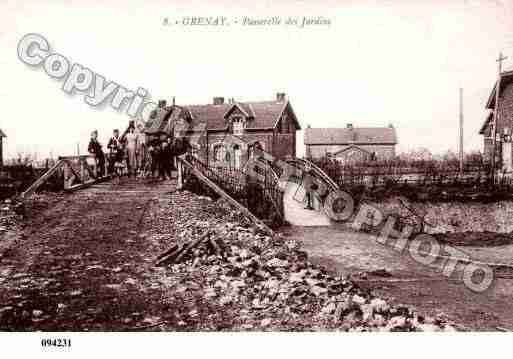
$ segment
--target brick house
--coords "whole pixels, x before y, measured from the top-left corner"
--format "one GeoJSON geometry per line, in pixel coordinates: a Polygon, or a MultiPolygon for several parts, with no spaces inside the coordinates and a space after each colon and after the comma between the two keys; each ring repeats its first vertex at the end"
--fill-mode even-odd
{"type": "Polygon", "coordinates": [[[189,141],[198,144],[192,151],[206,162],[215,166],[229,166],[238,168],[242,167],[249,157],[256,145],[276,158],[296,157],[296,131],[301,129],[291,104],[284,93],[278,93],[274,101],[242,102],[231,100],[227,101],[222,97],[214,97],[212,104],[198,105],[175,105],[167,106],[162,102],[153,117],[147,124],[145,132],[150,136],[159,137],[171,136],[175,138],[187,137],[189,141]],[[228,134],[233,135],[237,143],[232,143],[228,149],[224,139],[228,134]],[[190,141],[192,137],[196,137],[196,141],[190,141]]]}
{"type": "MultiPolygon", "coordinates": [[[[499,93],[499,115],[497,123],[496,159],[503,164],[505,169],[511,171],[513,168],[513,161],[511,139],[513,124],[513,71],[510,71],[501,73],[501,87],[499,93]]],[[[492,135],[493,111],[495,108],[495,100],[497,83],[495,85],[490,94],[486,104],[486,109],[490,110],[479,132],[483,137],[483,148],[484,158],[489,161],[491,157],[493,142],[492,135]]]]}
{"type": "Polygon", "coordinates": [[[397,138],[395,129],[392,125],[382,128],[373,128],[353,127],[352,124],[347,124],[346,128],[306,128],[304,136],[304,141],[306,148],[306,157],[311,158],[331,157],[343,161],[356,161],[374,159],[390,159],[395,157],[395,147],[397,143],[397,138]]]}

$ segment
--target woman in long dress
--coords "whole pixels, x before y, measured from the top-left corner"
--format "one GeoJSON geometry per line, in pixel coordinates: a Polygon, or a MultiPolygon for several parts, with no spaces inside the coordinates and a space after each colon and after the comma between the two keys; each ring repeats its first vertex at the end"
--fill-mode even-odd
{"type": "Polygon", "coordinates": [[[131,127],[128,134],[125,136],[128,156],[128,166],[129,176],[137,174],[137,157],[138,137],[135,133],[134,129],[135,128],[131,127]]]}

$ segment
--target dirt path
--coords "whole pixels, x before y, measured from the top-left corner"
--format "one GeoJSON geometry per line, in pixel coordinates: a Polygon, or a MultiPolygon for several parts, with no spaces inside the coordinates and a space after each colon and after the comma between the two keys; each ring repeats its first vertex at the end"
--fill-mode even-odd
{"type": "Polygon", "coordinates": [[[29,213],[29,219],[21,236],[3,252],[0,261],[0,330],[119,330],[154,324],[165,316],[167,304],[162,301],[162,287],[155,283],[153,276],[155,272],[152,261],[166,243],[147,239],[144,234],[147,213],[158,208],[159,201],[166,200],[166,193],[175,189],[173,184],[143,184],[125,180],[121,185],[104,184],[64,196],[62,200],[51,204],[48,208],[29,213]]]}
{"type": "Polygon", "coordinates": [[[479,294],[471,291],[464,286],[457,273],[449,279],[436,270],[417,263],[407,255],[402,255],[378,243],[365,234],[351,232],[340,226],[328,227],[294,227],[284,230],[285,234],[300,241],[313,260],[331,270],[340,274],[364,272],[385,269],[390,273],[391,277],[369,276],[364,280],[360,280],[358,284],[370,288],[377,294],[394,302],[413,306],[420,312],[431,316],[444,315],[468,329],[477,330],[496,330],[499,326],[513,331],[513,312],[510,305],[513,300],[513,281],[511,273],[496,273],[496,280],[488,290],[479,294]]]}

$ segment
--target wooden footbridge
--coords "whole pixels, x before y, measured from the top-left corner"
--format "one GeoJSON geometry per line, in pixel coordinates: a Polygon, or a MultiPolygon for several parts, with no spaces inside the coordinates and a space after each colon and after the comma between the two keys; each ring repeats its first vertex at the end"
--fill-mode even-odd
{"type": "MultiPolygon", "coordinates": [[[[338,186],[319,168],[312,163],[304,159],[294,158],[286,161],[286,165],[294,169],[294,173],[286,183],[280,180],[283,169],[267,163],[261,168],[265,168],[264,172],[257,178],[248,174],[247,169],[240,169],[210,166],[191,154],[187,153],[181,156],[176,157],[177,171],[177,188],[182,189],[188,189],[195,192],[223,198],[240,211],[253,222],[269,230],[269,226],[278,226],[287,222],[299,225],[326,225],[330,223],[322,211],[322,204],[318,200],[314,200],[314,210],[305,209],[303,201],[306,194],[306,190],[303,185],[304,174],[307,173],[323,183],[331,190],[338,190],[338,186]]],[[[109,175],[100,177],[93,157],[89,155],[60,157],[54,165],[21,194],[20,198],[25,199],[35,192],[48,180],[53,176],[59,176],[63,182],[63,191],[75,191],[103,181],[107,181],[111,179],[109,175]]]]}

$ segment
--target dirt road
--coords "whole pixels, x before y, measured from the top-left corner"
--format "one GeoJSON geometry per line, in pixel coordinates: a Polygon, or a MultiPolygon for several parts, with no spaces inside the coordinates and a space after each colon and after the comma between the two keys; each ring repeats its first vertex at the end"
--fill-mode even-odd
{"type": "Polygon", "coordinates": [[[100,184],[86,190],[63,196],[62,200],[47,204],[45,208],[36,208],[28,212],[28,220],[21,235],[2,254],[0,262],[0,330],[120,330],[153,324],[162,318],[166,304],[162,300],[162,288],[156,284],[152,276],[155,272],[151,261],[166,244],[145,239],[143,231],[147,226],[148,215],[174,186],[170,184],[142,185],[126,181],[120,185],[100,184]]]}
{"type": "Polygon", "coordinates": [[[284,234],[299,240],[314,261],[337,273],[348,273],[370,272],[383,269],[390,273],[390,277],[372,276],[358,281],[360,285],[370,288],[377,294],[394,302],[413,306],[419,311],[431,316],[445,315],[465,328],[473,330],[497,330],[497,327],[513,330],[513,312],[510,305],[513,300],[513,281],[511,273],[497,272],[495,281],[489,289],[482,293],[475,293],[465,287],[457,273],[449,279],[442,275],[440,271],[425,266],[416,262],[406,254],[400,254],[390,248],[380,244],[365,234],[352,232],[340,225],[327,227],[294,227],[284,230],[284,234]]]}

